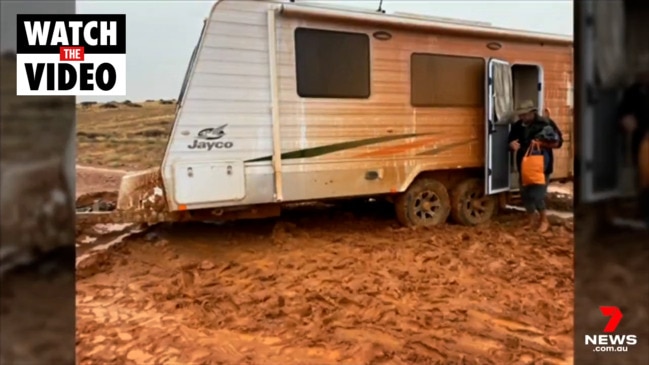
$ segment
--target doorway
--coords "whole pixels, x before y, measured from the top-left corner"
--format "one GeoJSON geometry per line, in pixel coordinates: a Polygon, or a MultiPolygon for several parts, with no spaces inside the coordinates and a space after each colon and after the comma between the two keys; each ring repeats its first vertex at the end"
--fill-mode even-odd
{"type": "Polygon", "coordinates": [[[542,70],[538,65],[515,64],[511,66],[512,73],[514,105],[516,107],[521,102],[525,100],[533,100],[538,109],[539,114],[543,114],[543,106],[542,79],[542,70]]]}
{"type": "Polygon", "coordinates": [[[485,133],[486,140],[485,167],[485,191],[489,194],[495,194],[519,188],[519,176],[512,153],[507,149],[507,140],[511,124],[517,119],[511,113],[523,100],[532,100],[537,107],[539,114],[544,114],[543,85],[543,71],[540,66],[528,64],[517,64],[511,65],[505,61],[491,58],[488,65],[486,122],[485,133]]]}
{"type": "MultiPolygon", "coordinates": [[[[513,94],[513,103],[515,109],[523,100],[532,100],[537,107],[539,115],[545,114],[542,88],[543,84],[542,82],[543,78],[542,70],[538,65],[518,64],[514,64],[511,68],[512,72],[513,94]]],[[[510,189],[519,189],[519,172],[516,167],[513,152],[510,161],[510,189]]]]}

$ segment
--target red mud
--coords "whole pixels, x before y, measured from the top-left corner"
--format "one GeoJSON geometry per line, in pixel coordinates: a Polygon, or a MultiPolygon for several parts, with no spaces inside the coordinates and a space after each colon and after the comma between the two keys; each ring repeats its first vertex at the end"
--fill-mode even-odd
{"type": "Polygon", "coordinates": [[[77,360],[79,364],[355,364],[571,364],[573,335],[573,242],[571,221],[555,221],[551,231],[541,236],[521,229],[521,214],[506,214],[487,225],[469,228],[455,225],[416,230],[399,228],[390,213],[377,204],[351,211],[338,209],[314,209],[289,213],[280,220],[244,222],[222,226],[191,224],[154,227],[152,233],[135,237],[113,249],[82,262],[77,272],[77,360]]]}

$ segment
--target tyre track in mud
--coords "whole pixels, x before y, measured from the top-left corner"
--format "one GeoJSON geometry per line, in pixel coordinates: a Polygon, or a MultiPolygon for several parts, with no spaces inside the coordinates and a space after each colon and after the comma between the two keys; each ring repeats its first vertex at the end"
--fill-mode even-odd
{"type": "Polygon", "coordinates": [[[377,204],[352,211],[337,208],[299,210],[277,220],[242,222],[222,226],[191,224],[154,227],[152,233],[135,235],[111,250],[95,255],[82,263],[77,272],[77,351],[80,364],[489,364],[571,364],[573,333],[573,249],[571,221],[555,220],[550,232],[541,235],[522,230],[521,214],[504,214],[488,225],[469,228],[453,225],[417,230],[397,227],[392,216],[377,204]]]}

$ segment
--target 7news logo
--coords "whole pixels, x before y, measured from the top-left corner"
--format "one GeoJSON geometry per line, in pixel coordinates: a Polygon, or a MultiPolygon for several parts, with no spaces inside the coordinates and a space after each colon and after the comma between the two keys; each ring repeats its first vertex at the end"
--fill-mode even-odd
{"type": "Polygon", "coordinates": [[[17,95],[45,95],[122,96],[126,95],[126,16],[122,14],[60,14],[34,15],[18,14],[17,19],[17,52],[16,56],[17,78],[17,95]]]}
{"type": "Polygon", "coordinates": [[[623,317],[621,310],[615,306],[600,306],[600,311],[602,315],[610,318],[603,330],[603,334],[589,335],[585,335],[585,344],[595,346],[593,349],[594,352],[628,352],[628,346],[633,346],[638,343],[637,336],[630,334],[614,334],[623,317]]]}

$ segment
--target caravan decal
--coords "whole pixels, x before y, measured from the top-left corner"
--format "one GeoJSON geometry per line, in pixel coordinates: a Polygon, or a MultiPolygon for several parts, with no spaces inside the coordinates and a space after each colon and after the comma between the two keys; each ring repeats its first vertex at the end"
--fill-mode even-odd
{"type": "Polygon", "coordinates": [[[214,149],[227,149],[232,148],[234,142],[212,142],[208,141],[204,142],[200,142],[194,139],[193,144],[187,146],[188,149],[193,150],[204,150],[211,151],[214,149]]]}
{"type": "MultiPolygon", "coordinates": [[[[339,143],[289,152],[281,154],[281,160],[291,159],[310,158],[341,151],[380,143],[393,141],[397,140],[417,137],[434,135],[440,133],[423,133],[419,134],[416,133],[406,134],[390,136],[377,137],[339,143]]],[[[259,158],[245,161],[246,162],[252,162],[271,161],[273,156],[267,156],[259,158]]]]}
{"type": "Polygon", "coordinates": [[[216,140],[221,138],[226,135],[224,130],[226,126],[227,128],[227,124],[225,124],[215,128],[207,128],[203,129],[197,133],[197,138],[201,139],[210,140],[216,140]]]}
{"type": "Polygon", "coordinates": [[[191,150],[202,150],[211,151],[214,149],[229,149],[233,147],[233,142],[229,141],[215,141],[220,139],[226,135],[224,130],[227,125],[227,123],[218,127],[210,128],[206,128],[199,131],[196,136],[192,144],[188,145],[187,148],[191,150]]]}
{"type": "Polygon", "coordinates": [[[434,149],[429,150],[419,153],[418,156],[427,156],[436,155],[438,154],[454,148],[457,147],[465,145],[473,142],[477,142],[479,140],[476,138],[471,138],[473,139],[468,139],[463,141],[452,143],[434,148],[434,149]]]}
{"type": "Polygon", "coordinates": [[[433,143],[439,139],[439,135],[434,137],[417,139],[412,142],[404,143],[383,148],[372,151],[366,152],[353,156],[353,158],[372,158],[392,156],[407,152],[420,147],[424,147],[433,143]]]}

